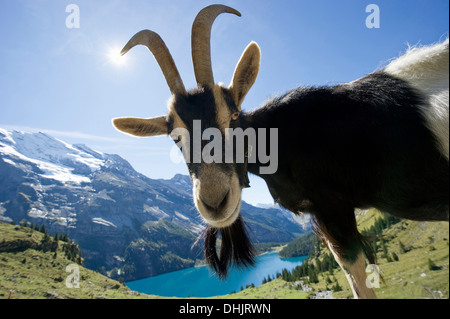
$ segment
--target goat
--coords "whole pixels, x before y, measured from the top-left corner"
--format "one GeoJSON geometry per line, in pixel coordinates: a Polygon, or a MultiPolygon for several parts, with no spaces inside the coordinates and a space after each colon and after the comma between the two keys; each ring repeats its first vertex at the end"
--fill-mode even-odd
{"type": "Polygon", "coordinates": [[[147,46],[160,65],[172,94],[168,107],[168,115],[148,119],[128,118],[113,119],[113,125],[120,131],[137,136],[169,135],[181,147],[186,158],[195,152],[188,146],[195,142],[194,121],[201,121],[200,127],[202,132],[211,127],[217,128],[224,136],[229,128],[254,129],[277,129],[279,139],[263,139],[259,136],[251,143],[246,135],[245,161],[219,162],[187,162],[193,186],[193,196],[196,207],[207,223],[205,234],[205,259],[220,276],[226,276],[228,265],[252,266],[255,254],[240,215],[241,193],[243,188],[248,187],[248,172],[264,178],[275,201],[294,213],[307,212],[313,216],[314,230],[331,251],[345,273],[356,298],[376,298],[372,289],[366,286],[365,259],[375,263],[375,256],[368,243],[357,230],[354,210],[373,207],[398,217],[415,220],[449,221],[449,40],[433,46],[412,49],[382,69],[355,81],[331,87],[302,87],[265,102],[261,108],[247,113],[242,111],[241,107],[245,97],[257,78],[260,64],[260,48],[254,41],[246,48],[235,70],[230,86],[215,85],[211,64],[210,47],[211,27],[217,16],[224,12],[241,16],[237,10],[221,5],[213,5],[201,10],[194,22],[192,32],[192,52],[194,69],[198,87],[188,92],[185,88],[174,62],[163,40],[154,32],[147,30],[137,33],[124,47],[122,55],[138,44],[147,46]],[[278,150],[278,169],[273,174],[261,174],[262,161],[258,159],[248,160],[262,140],[267,147],[276,142],[278,150]],[[222,239],[220,253],[216,252],[216,242],[220,232],[222,239]],[[174,133],[180,128],[190,133],[188,137],[174,133]]]}

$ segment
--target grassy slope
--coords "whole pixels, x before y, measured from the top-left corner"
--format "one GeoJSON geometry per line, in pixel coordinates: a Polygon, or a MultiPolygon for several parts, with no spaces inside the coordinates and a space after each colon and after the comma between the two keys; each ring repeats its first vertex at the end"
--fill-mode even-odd
{"type": "MultiPolygon", "coordinates": [[[[399,257],[399,262],[388,262],[378,254],[378,264],[388,285],[382,284],[376,291],[379,298],[416,298],[449,297],[449,229],[448,223],[440,223],[403,221],[384,231],[383,236],[387,241],[389,253],[395,252],[399,257]],[[442,269],[433,271],[428,270],[428,258],[442,269]],[[410,250],[406,253],[400,253],[400,241],[410,250]]],[[[56,259],[53,252],[31,249],[15,252],[0,252],[0,299],[9,297],[11,289],[15,291],[11,298],[75,298],[79,299],[106,298],[159,298],[132,292],[125,286],[93,271],[80,267],[80,289],[67,288],[64,281],[70,273],[65,272],[66,266],[74,263],[66,258],[59,245],[56,259]]],[[[257,288],[250,288],[235,294],[216,297],[224,299],[307,299],[311,294],[295,290],[291,284],[280,279],[276,279],[257,288]]],[[[44,235],[26,228],[0,223],[0,247],[3,243],[22,241],[34,242],[38,246],[44,235]]],[[[337,280],[344,291],[333,293],[335,298],[347,298],[352,296],[348,283],[341,270],[336,270],[331,278],[334,283],[326,285],[324,276],[319,275],[320,283],[311,285],[315,292],[329,289],[337,280]]],[[[360,230],[370,227],[379,213],[372,210],[359,216],[358,221],[360,230]]]]}
{"type": "MultiPolygon", "coordinates": [[[[449,224],[445,222],[417,222],[404,220],[383,231],[383,238],[388,241],[387,245],[389,253],[395,252],[399,256],[399,261],[389,262],[377,252],[378,264],[386,284],[381,282],[380,288],[375,289],[378,298],[395,299],[416,299],[442,297],[449,298],[449,248],[448,244],[449,234],[449,224]],[[428,258],[434,261],[437,266],[441,267],[441,270],[432,271],[428,270],[428,258]],[[412,250],[401,254],[399,241],[412,250]],[[436,250],[430,250],[432,246],[436,250]]],[[[375,210],[371,210],[359,216],[358,221],[359,230],[367,229],[372,226],[376,216],[381,214],[375,210]]],[[[344,291],[332,294],[337,298],[347,298],[353,296],[343,272],[339,270],[335,276],[344,291]]],[[[319,284],[312,286],[317,290],[326,289],[322,279],[319,284]]]]}
{"type": "MultiPolygon", "coordinates": [[[[395,252],[399,257],[399,261],[389,262],[378,254],[379,260],[379,266],[386,281],[386,285],[381,284],[380,288],[375,290],[379,298],[405,298],[409,299],[414,298],[433,298],[440,297],[449,298],[449,226],[448,222],[417,222],[404,220],[399,223],[392,226],[383,232],[383,236],[388,242],[387,246],[390,253],[395,252]],[[428,267],[428,259],[430,259],[441,269],[431,271],[428,267]],[[400,240],[409,250],[407,253],[401,253],[400,246],[400,240]]],[[[372,210],[369,214],[380,214],[372,210]]],[[[362,225],[360,228],[367,227],[362,225]]]]}
{"type": "MultiPolygon", "coordinates": [[[[389,253],[395,252],[400,260],[396,262],[389,262],[378,253],[378,265],[387,284],[380,283],[380,288],[375,289],[378,298],[395,299],[449,298],[449,226],[447,222],[424,222],[403,221],[383,231],[383,238],[388,241],[387,245],[389,253]],[[441,269],[432,271],[428,270],[428,259],[432,260],[441,269]],[[400,240],[406,247],[412,249],[405,253],[400,253],[400,240]]],[[[298,292],[288,283],[280,279],[275,280],[256,288],[247,289],[236,294],[225,296],[220,298],[254,298],[305,299],[319,291],[330,290],[337,280],[343,291],[333,293],[334,298],[348,298],[353,296],[343,272],[339,269],[331,276],[332,284],[326,284],[324,275],[319,275],[319,283],[310,285],[313,289],[313,293],[298,292]]],[[[374,223],[375,217],[381,214],[375,210],[371,210],[358,215],[358,226],[360,230],[368,228],[374,223]]]]}
{"type": "Polygon", "coordinates": [[[281,279],[275,279],[270,282],[255,288],[248,288],[244,290],[237,293],[228,295],[215,297],[210,299],[307,299],[310,294],[293,289],[291,284],[286,282],[281,279]]]}
{"type": "Polygon", "coordinates": [[[6,251],[0,252],[0,299],[7,299],[12,291],[11,299],[31,299],[64,298],[89,299],[102,298],[149,298],[153,297],[132,292],[125,286],[100,274],[80,266],[80,288],[66,288],[66,279],[72,272],[66,272],[66,266],[75,263],[67,259],[61,248],[62,242],[58,245],[55,259],[54,252],[49,251],[45,252],[38,247],[44,235],[37,231],[27,228],[0,223],[0,247],[20,242],[29,245],[34,245],[37,249],[28,248],[22,251],[6,251]]]}

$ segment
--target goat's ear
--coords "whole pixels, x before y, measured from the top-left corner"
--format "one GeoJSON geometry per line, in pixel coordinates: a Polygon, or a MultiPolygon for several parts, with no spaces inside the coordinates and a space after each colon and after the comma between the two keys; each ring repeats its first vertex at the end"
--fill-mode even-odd
{"type": "Polygon", "coordinates": [[[167,125],[166,116],[161,116],[159,117],[151,118],[147,119],[135,118],[119,118],[113,119],[113,124],[116,129],[120,131],[134,136],[143,137],[157,136],[164,135],[168,135],[168,129],[167,125]]]}
{"type": "Polygon", "coordinates": [[[229,88],[232,94],[235,103],[238,107],[240,111],[241,105],[245,97],[255,82],[258,74],[259,70],[261,55],[260,49],[256,42],[251,42],[247,47],[244,52],[238,64],[234,73],[232,82],[229,88]]]}

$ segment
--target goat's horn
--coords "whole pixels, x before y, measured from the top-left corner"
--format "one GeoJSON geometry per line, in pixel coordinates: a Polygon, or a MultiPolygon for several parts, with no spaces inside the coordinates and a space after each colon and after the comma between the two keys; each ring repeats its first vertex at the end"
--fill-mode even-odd
{"type": "Polygon", "coordinates": [[[239,12],[232,8],[222,5],[211,5],[200,11],[193,24],[192,31],[192,55],[195,75],[197,83],[201,86],[208,86],[212,88],[215,84],[213,74],[211,60],[211,55],[210,42],[212,25],[217,17],[222,13],[231,13],[241,17],[239,12]]]}
{"type": "Polygon", "coordinates": [[[186,94],[186,90],[171,54],[164,42],[158,34],[149,30],[142,30],[133,36],[121,51],[121,55],[125,54],[136,45],[144,45],[151,51],[158,63],[163,73],[172,94],[186,94]]]}

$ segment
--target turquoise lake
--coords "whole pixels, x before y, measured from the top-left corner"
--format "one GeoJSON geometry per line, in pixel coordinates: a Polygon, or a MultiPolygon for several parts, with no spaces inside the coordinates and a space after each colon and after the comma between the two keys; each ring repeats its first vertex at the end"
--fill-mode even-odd
{"type": "Polygon", "coordinates": [[[302,257],[288,258],[280,258],[277,253],[269,253],[257,257],[255,267],[247,269],[231,269],[227,280],[219,280],[215,274],[206,266],[190,268],[157,276],[131,282],[125,284],[132,290],[143,293],[167,297],[205,297],[218,296],[228,294],[234,291],[239,292],[241,288],[253,284],[256,286],[261,286],[263,279],[270,275],[273,279],[277,272],[281,272],[284,268],[291,270],[297,266],[301,265],[306,256],[302,257]]]}

